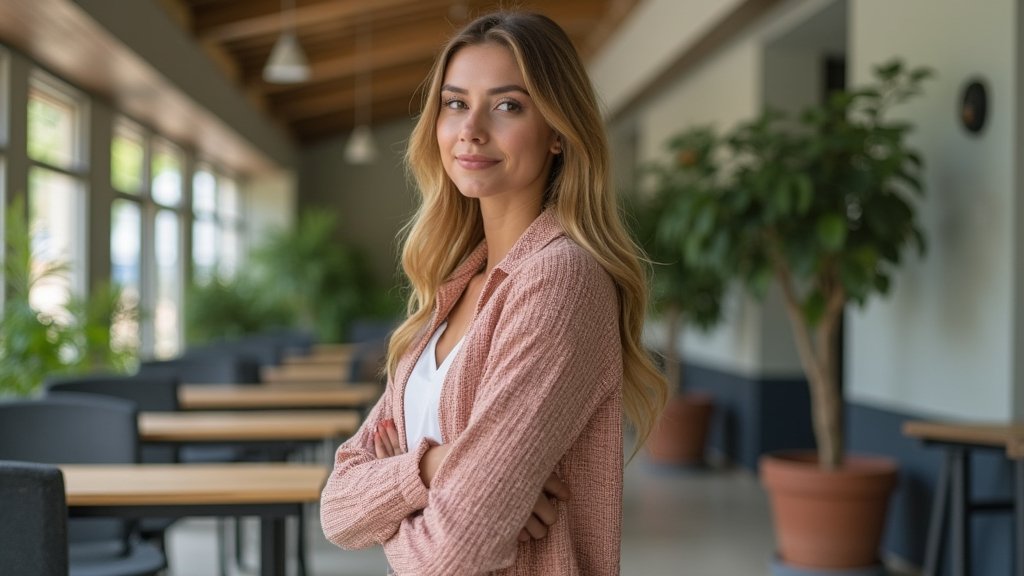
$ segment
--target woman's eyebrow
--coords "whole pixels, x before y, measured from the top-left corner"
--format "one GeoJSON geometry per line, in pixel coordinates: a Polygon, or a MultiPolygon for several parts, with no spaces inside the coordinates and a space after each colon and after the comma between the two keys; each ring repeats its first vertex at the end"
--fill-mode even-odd
{"type": "MultiPolygon", "coordinates": [[[[486,91],[488,95],[500,94],[510,92],[520,92],[529,97],[529,92],[524,88],[515,84],[513,84],[491,88],[486,91]]],[[[441,87],[441,91],[452,92],[460,94],[468,94],[468,90],[464,88],[459,87],[449,84],[445,84],[441,87]]]]}

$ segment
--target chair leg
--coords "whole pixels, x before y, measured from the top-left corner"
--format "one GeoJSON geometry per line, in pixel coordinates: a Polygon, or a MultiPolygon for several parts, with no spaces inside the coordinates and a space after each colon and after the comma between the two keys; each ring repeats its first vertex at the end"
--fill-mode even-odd
{"type": "Polygon", "coordinates": [[[305,511],[306,507],[302,506],[298,517],[297,538],[297,552],[298,576],[307,576],[307,561],[306,530],[306,515],[305,511]]]}
{"type": "MultiPolygon", "coordinates": [[[[227,531],[228,524],[228,520],[222,517],[217,519],[217,532],[218,548],[219,570],[220,576],[229,576],[229,557],[227,531]]],[[[239,544],[236,541],[236,546],[239,544]]]]}

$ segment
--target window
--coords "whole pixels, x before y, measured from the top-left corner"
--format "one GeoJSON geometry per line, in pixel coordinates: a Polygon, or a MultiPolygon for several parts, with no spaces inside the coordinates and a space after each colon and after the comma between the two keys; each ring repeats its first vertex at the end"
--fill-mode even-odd
{"type": "Polygon", "coordinates": [[[144,355],[165,358],[174,356],[181,350],[182,338],[183,267],[181,256],[181,214],[184,153],[171,143],[152,136],[140,126],[124,118],[117,120],[111,145],[111,183],[118,195],[111,207],[111,265],[112,281],[120,287],[126,303],[137,304],[142,312],[141,323],[124,320],[114,328],[114,336],[118,342],[138,346],[144,355]]]}
{"type": "Polygon", "coordinates": [[[179,211],[182,197],[182,187],[183,153],[166,141],[154,141],[151,168],[151,197],[154,203],[153,241],[154,251],[151,270],[154,289],[152,305],[153,312],[154,352],[157,357],[164,358],[176,355],[181,348],[182,336],[182,320],[183,268],[180,256],[181,236],[180,232],[181,222],[179,211]]]}
{"type": "Polygon", "coordinates": [[[120,120],[115,126],[111,150],[111,182],[114,189],[121,193],[138,196],[142,193],[146,179],[145,170],[145,138],[140,128],[136,127],[125,120],[120,120]]]}
{"type": "Polygon", "coordinates": [[[228,177],[215,175],[211,168],[203,166],[195,174],[193,180],[193,269],[196,282],[203,283],[216,277],[231,278],[238,272],[244,252],[243,240],[242,199],[234,180],[228,177]]]}
{"type": "Polygon", "coordinates": [[[193,277],[195,282],[201,284],[206,283],[213,279],[216,273],[217,255],[216,195],[217,191],[216,178],[208,167],[202,167],[194,174],[192,194],[194,222],[192,231],[193,269],[193,277]]]}
{"type": "Polygon", "coordinates": [[[73,90],[47,75],[37,72],[31,76],[28,99],[28,129],[27,150],[30,161],[28,180],[29,227],[33,252],[33,267],[62,263],[67,265],[67,274],[51,277],[34,285],[30,293],[30,302],[39,311],[61,319],[66,313],[65,308],[71,295],[85,293],[85,204],[84,157],[82,146],[83,123],[85,115],[82,100],[73,90]]]}
{"type": "MultiPolygon", "coordinates": [[[[141,207],[137,201],[119,198],[112,201],[110,239],[112,284],[120,288],[122,302],[127,306],[137,308],[141,305],[142,261],[141,207]]],[[[114,344],[138,350],[141,345],[139,319],[120,318],[112,327],[112,340],[114,344]]]]}
{"type": "Polygon", "coordinates": [[[244,236],[242,228],[241,197],[234,180],[223,176],[220,180],[220,190],[218,208],[218,217],[220,228],[220,245],[221,251],[218,266],[218,274],[225,279],[234,277],[240,266],[243,249],[242,240],[244,236]]]}

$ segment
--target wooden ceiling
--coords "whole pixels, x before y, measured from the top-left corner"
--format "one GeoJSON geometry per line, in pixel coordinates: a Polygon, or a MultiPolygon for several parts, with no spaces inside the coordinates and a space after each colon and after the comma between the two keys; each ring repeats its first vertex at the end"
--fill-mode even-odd
{"type": "MultiPolygon", "coordinates": [[[[420,97],[417,91],[427,74],[435,54],[452,33],[474,17],[501,7],[493,0],[295,0],[294,20],[298,39],[311,64],[312,78],[305,83],[293,85],[267,84],[262,78],[262,69],[283,27],[282,0],[161,0],[178,23],[193,36],[227,76],[238,85],[256,105],[287,128],[301,145],[349,132],[354,124],[357,86],[369,78],[372,96],[372,123],[382,123],[416,115],[420,97]]],[[[539,0],[518,2],[515,7],[541,12],[553,18],[568,32],[585,60],[596,52],[639,0],[539,0]]]]}

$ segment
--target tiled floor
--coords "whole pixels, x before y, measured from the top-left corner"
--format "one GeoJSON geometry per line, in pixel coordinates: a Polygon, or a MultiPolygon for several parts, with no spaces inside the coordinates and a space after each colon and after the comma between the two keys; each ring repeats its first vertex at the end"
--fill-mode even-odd
{"type": "MultiPolygon", "coordinates": [[[[742,470],[679,472],[652,468],[641,453],[626,470],[622,574],[649,576],[765,576],[773,547],[771,528],[766,499],[756,479],[742,470]]],[[[168,543],[172,576],[216,576],[216,522],[202,519],[181,522],[171,531],[168,543]]],[[[384,576],[384,554],[378,549],[359,551],[341,551],[322,538],[316,518],[312,516],[308,532],[311,546],[312,576],[384,576]]],[[[246,545],[250,566],[255,566],[258,541],[246,545]]],[[[246,532],[254,541],[259,536],[253,524],[246,532]]],[[[234,572],[247,575],[254,573],[252,567],[234,572]]]]}

